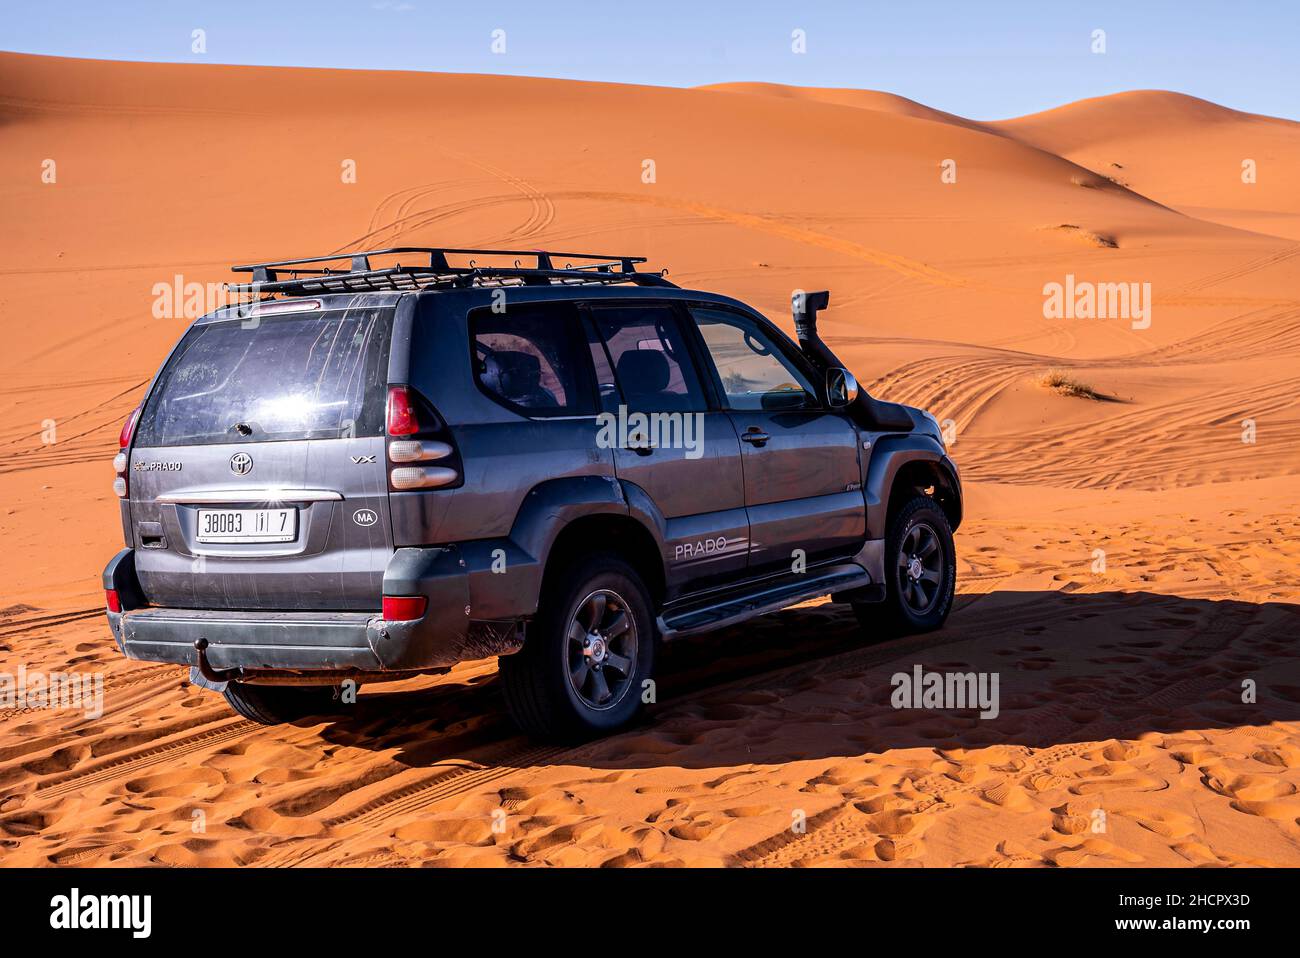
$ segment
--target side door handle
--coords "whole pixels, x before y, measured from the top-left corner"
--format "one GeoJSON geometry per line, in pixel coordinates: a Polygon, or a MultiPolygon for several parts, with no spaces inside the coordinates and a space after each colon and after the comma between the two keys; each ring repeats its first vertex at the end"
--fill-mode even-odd
{"type": "Polygon", "coordinates": [[[654,451],[654,447],[650,442],[648,437],[643,436],[638,433],[628,437],[627,443],[622,447],[643,457],[650,456],[654,451]]]}
{"type": "Polygon", "coordinates": [[[757,447],[762,447],[770,440],[770,435],[757,427],[751,426],[747,431],[740,436],[740,439],[757,447]]]}

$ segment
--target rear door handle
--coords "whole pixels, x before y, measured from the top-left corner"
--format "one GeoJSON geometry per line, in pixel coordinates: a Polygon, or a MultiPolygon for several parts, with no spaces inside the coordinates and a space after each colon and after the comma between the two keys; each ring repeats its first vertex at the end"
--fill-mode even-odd
{"type": "Polygon", "coordinates": [[[648,456],[653,453],[654,447],[646,437],[637,434],[629,437],[627,442],[624,448],[641,456],[648,456]]]}
{"type": "Polygon", "coordinates": [[[757,447],[762,447],[770,438],[769,434],[760,430],[756,427],[749,427],[751,428],[740,436],[741,440],[752,444],[757,447]]]}

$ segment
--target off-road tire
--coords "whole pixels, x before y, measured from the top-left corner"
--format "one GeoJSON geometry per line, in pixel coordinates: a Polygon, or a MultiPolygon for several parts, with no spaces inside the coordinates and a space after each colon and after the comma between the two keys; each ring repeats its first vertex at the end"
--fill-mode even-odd
{"type": "MultiPolygon", "coordinates": [[[[950,524],[941,506],[931,496],[919,495],[902,505],[890,520],[886,538],[884,566],[886,597],[884,603],[855,603],[853,607],[861,627],[868,636],[916,634],[936,630],[944,624],[952,608],[956,578],[955,550],[950,524]],[[929,556],[923,557],[922,574],[937,572],[940,580],[934,583],[935,593],[927,603],[916,600],[916,587],[928,589],[930,582],[915,583],[909,593],[907,567],[912,557],[911,547],[933,540],[940,555],[932,568],[927,566],[929,556]]],[[[929,593],[922,591],[921,595],[929,598],[929,593]]]]}
{"type": "Polygon", "coordinates": [[[499,659],[499,669],[507,706],[514,721],[528,736],[549,741],[579,741],[616,731],[631,724],[642,710],[645,684],[653,672],[657,636],[650,595],[637,571],[621,559],[608,553],[589,556],[548,582],[537,616],[528,628],[522,650],[499,659]],[[619,628],[617,611],[625,612],[635,650],[630,654],[625,630],[596,644],[606,658],[595,660],[583,647],[607,619],[597,622],[594,633],[586,628],[602,593],[605,599],[599,610],[609,618],[611,634],[619,628]],[[598,681],[611,696],[608,704],[596,709],[589,700],[600,701],[598,681]],[[615,666],[615,658],[624,662],[626,676],[615,666]]]}

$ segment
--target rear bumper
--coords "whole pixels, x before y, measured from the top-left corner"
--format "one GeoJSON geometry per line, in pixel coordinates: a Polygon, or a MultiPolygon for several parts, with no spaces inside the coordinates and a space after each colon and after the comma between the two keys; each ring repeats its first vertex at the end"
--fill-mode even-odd
{"type": "Polygon", "coordinates": [[[449,667],[462,661],[518,651],[518,631],[501,623],[481,623],[470,620],[469,571],[457,548],[403,548],[394,553],[384,576],[384,595],[426,596],[428,609],[422,618],[410,621],[387,621],[377,612],[299,611],[233,611],[150,607],[145,604],[134,570],[134,551],[127,548],[114,557],[104,572],[104,588],[118,590],[124,611],[106,613],[119,649],[129,658],[197,667],[196,640],[207,639],[206,657],[211,667],[259,672],[412,672],[449,667]]]}
{"type": "Polygon", "coordinates": [[[385,671],[377,649],[382,620],[374,613],[228,612],[159,608],[145,608],[108,616],[123,652],[130,658],[185,665],[197,665],[196,640],[208,639],[207,659],[215,668],[260,670],[385,671]]]}

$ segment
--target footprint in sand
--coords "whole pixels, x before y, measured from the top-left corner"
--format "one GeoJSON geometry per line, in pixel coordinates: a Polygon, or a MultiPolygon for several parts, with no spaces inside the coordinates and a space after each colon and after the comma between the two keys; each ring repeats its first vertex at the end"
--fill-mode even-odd
{"type": "Polygon", "coordinates": [[[984,801],[997,807],[1015,811],[1025,811],[1031,809],[1034,805],[1023,787],[1008,780],[1002,780],[982,790],[979,794],[984,801]]]}
{"type": "Polygon", "coordinates": [[[1229,805],[1239,812],[1268,819],[1295,823],[1300,816],[1300,801],[1295,784],[1274,776],[1251,774],[1237,774],[1221,766],[1208,766],[1203,769],[1202,783],[1211,790],[1232,800],[1229,805]]]}
{"type": "Polygon", "coordinates": [[[1115,761],[1113,765],[1109,764],[1093,767],[1080,772],[1076,777],[1082,780],[1070,785],[1068,790],[1075,795],[1086,795],[1119,790],[1157,791],[1168,787],[1168,780],[1148,774],[1134,768],[1126,761],[1115,761]]]}
{"type": "Polygon", "coordinates": [[[477,819],[424,819],[399,826],[393,833],[394,837],[404,842],[425,843],[452,843],[485,846],[493,842],[492,820],[484,818],[477,819]]]}
{"type": "MultiPolygon", "coordinates": [[[[917,843],[907,838],[882,838],[871,847],[878,860],[890,862],[905,860],[914,857],[919,849],[917,843]]],[[[850,853],[858,850],[854,849],[850,853]]]]}
{"type": "Polygon", "coordinates": [[[961,863],[975,865],[979,867],[997,867],[1001,868],[1022,867],[1040,867],[1043,863],[1041,858],[1032,854],[1019,843],[1009,839],[999,842],[993,855],[977,862],[961,863]]]}
{"type": "Polygon", "coordinates": [[[1278,799],[1296,795],[1296,785],[1274,776],[1250,774],[1237,774],[1222,766],[1207,766],[1201,769],[1203,774],[1202,781],[1207,787],[1219,794],[1227,797],[1254,801],[1278,799]]]}
{"type": "Polygon", "coordinates": [[[1170,750],[1171,757],[1177,761],[1186,765],[1199,767],[1211,760],[1221,758],[1221,753],[1218,749],[1196,746],[1184,746],[1170,750]]]}
{"type": "Polygon", "coordinates": [[[201,767],[165,772],[131,779],[124,783],[125,790],[130,794],[147,798],[172,797],[192,797],[196,800],[207,801],[224,791],[226,783],[223,774],[214,768],[201,767]]]}
{"type": "Polygon", "coordinates": [[[321,821],[305,817],[285,817],[265,806],[254,806],[246,809],[230,821],[232,825],[248,829],[254,833],[277,836],[293,836],[298,837],[323,834],[325,827],[321,821]]]}
{"type": "MultiPolygon", "coordinates": [[[[537,833],[516,842],[510,847],[510,854],[521,862],[543,859],[552,864],[590,864],[594,853],[602,849],[611,851],[615,854],[626,852],[632,847],[631,833],[609,826],[596,819],[585,819],[580,821],[537,829],[537,833]]],[[[527,831],[535,827],[525,823],[521,826],[527,831]]]]}
{"type": "Polygon", "coordinates": [[[681,822],[672,826],[668,830],[668,834],[677,839],[694,842],[701,842],[720,837],[731,823],[725,820],[721,821],[714,820],[711,813],[705,813],[698,818],[681,822]]]}
{"type": "Polygon", "coordinates": [[[1196,833],[1197,823],[1192,817],[1174,810],[1158,809],[1139,806],[1124,807],[1109,808],[1110,814],[1130,819],[1145,829],[1164,838],[1174,840],[1183,839],[1196,833]]]}
{"type": "Polygon", "coordinates": [[[874,770],[870,765],[859,762],[853,762],[832,766],[823,771],[820,775],[810,778],[807,784],[817,786],[823,785],[835,787],[859,783],[868,780],[874,770]]]}
{"type": "Polygon", "coordinates": [[[1065,836],[1081,835],[1091,831],[1093,819],[1090,813],[1083,813],[1076,811],[1071,811],[1068,805],[1063,805],[1052,809],[1053,815],[1051,827],[1053,831],[1065,836]]]}
{"type": "Polygon", "coordinates": [[[1266,765],[1282,768],[1291,768],[1300,767],[1300,749],[1284,744],[1264,747],[1252,753],[1251,758],[1256,761],[1266,765]]]}
{"type": "Polygon", "coordinates": [[[1107,865],[1134,864],[1144,861],[1143,857],[1103,839],[1093,837],[1085,839],[1074,845],[1050,849],[1043,854],[1046,859],[1056,865],[1065,867],[1107,865]]]}
{"type": "Polygon", "coordinates": [[[1215,865],[1228,864],[1217,855],[1204,843],[1197,841],[1175,842],[1171,847],[1175,853],[1194,865],[1215,865]]]}

